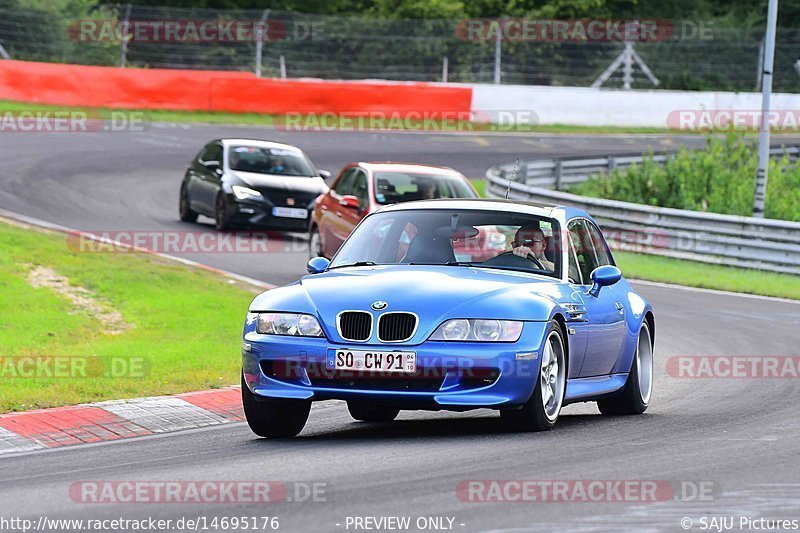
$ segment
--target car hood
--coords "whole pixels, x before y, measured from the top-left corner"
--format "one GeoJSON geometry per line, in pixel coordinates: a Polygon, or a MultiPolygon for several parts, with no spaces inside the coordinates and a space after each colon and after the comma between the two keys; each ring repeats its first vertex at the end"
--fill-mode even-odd
{"type": "Polygon", "coordinates": [[[545,321],[550,319],[554,309],[564,297],[562,284],[558,281],[517,272],[453,266],[415,266],[393,265],[383,266],[346,268],[304,277],[295,284],[266,292],[257,297],[249,308],[254,311],[283,311],[315,314],[321,320],[329,338],[340,342],[335,326],[337,314],[344,310],[367,310],[376,316],[382,312],[405,311],[416,313],[420,318],[419,330],[409,343],[423,342],[444,320],[451,318],[479,318],[545,321]],[[378,300],[388,303],[385,310],[373,311],[371,305],[378,300]]]}
{"type": "Polygon", "coordinates": [[[258,190],[264,189],[271,190],[279,190],[295,192],[303,192],[317,194],[327,192],[327,188],[322,177],[287,176],[239,171],[232,171],[234,176],[251,187],[258,190]]]}

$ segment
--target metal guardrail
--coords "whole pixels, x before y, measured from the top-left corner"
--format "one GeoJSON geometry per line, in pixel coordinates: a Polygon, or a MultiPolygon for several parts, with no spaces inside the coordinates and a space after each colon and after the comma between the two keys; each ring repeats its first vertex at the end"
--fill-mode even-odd
{"type": "MultiPolygon", "coordinates": [[[[629,166],[642,160],[640,156],[606,156],[608,157],[535,160],[522,163],[516,181],[510,184],[509,198],[540,203],[576,206],[590,213],[602,227],[612,249],[653,254],[713,263],[800,275],[800,222],[794,222],[657,207],[605,199],[580,196],[556,190],[566,186],[581,182],[598,173],[629,166]]],[[[513,171],[513,163],[492,167],[487,172],[487,196],[504,197],[513,171]]],[[[794,160],[800,159],[800,146],[772,148],[773,155],[785,154],[794,160]]],[[[663,162],[672,154],[655,154],[653,159],[663,162]]]]}
{"type": "MultiPolygon", "coordinates": [[[[601,173],[609,173],[615,170],[623,170],[635,164],[640,165],[643,159],[642,155],[610,155],[587,158],[542,159],[523,162],[520,167],[517,174],[517,181],[538,187],[559,190],[582,182],[601,173]]],[[[770,152],[772,156],[788,156],[791,161],[797,161],[800,157],[800,146],[782,146],[771,148],[770,152]]],[[[663,163],[674,156],[674,152],[661,152],[652,154],[652,160],[657,163],[663,163]]],[[[502,179],[510,177],[513,170],[513,164],[494,166],[500,170],[502,179]]]]}

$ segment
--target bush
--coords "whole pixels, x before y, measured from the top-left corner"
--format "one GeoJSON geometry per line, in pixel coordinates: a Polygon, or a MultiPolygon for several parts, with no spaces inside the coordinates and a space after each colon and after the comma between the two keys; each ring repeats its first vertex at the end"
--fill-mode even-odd
{"type": "MultiPolygon", "coordinates": [[[[651,153],[645,156],[641,164],[623,170],[601,175],[570,188],[569,192],[581,195],[605,198],[656,206],[750,216],[752,212],[757,164],[757,148],[743,135],[732,133],[723,138],[709,136],[705,150],[688,150],[684,147],[663,165],[653,161],[651,153]]],[[[769,166],[765,217],[770,218],[800,221],[800,166],[791,162],[785,157],[771,159],[769,166]]]]}

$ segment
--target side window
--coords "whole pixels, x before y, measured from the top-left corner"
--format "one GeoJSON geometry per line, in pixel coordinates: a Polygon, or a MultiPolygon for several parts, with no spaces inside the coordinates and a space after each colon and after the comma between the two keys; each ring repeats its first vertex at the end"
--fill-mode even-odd
{"type": "Polygon", "coordinates": [[[582,279],[582,284],[587,284],[591,283],[591,273],[599,264],[592,241],[584,220],[580,219],[570,222],[568,226],[571,244],[574,250],[575,259],[577,263],[577,267],[582,279]]]}
{"type": "Polygon", "coordinates": [[[588,227],[590,236],[597,256],[599,266],[614,265],[613,259],[611,255],[607,244],[599,229],[593,224],[589,222],[585,222],[586,226],[588,227]]]}
{"type": "Polygon", "coordinates": [[[217,161],[221,166],[223,162],[223,146],[216,144],[212,145],[211,156],[208,160],[207,158],[206,161],[217,161]]]}
{"type": "Polygon", "coordinates": [[[568,254],[569,266],[568,275],[570,282],[582,285],[583,283],[580,268],[578,264],[575,241],[576,241],[571,230],[570,229],[569,240],[569,249],[568,254]]]}
{"type": "Polygon", "coordinates": [[[198,162],[202,163],[206,161],[214,160],[213,157],[214,150],[218,145],[215,143],[209,143],[200,150],[197,157],[198,162]]]}
{"type": "Polygon", "coordinates": [[[364,210],[369,204],[367,178],[363,170],[357,170],[355,176],[352,194],[358,198],[359,202],[359,207],[364,210]]]}
{"type": "Polygon", "coordinates": [[[338,195],[343,196],[352,194],[353,188],[354,180],[357,170],[356,168],[351,168],[346,171],[340,178],[334,186],[333,189],[338,195]]]}

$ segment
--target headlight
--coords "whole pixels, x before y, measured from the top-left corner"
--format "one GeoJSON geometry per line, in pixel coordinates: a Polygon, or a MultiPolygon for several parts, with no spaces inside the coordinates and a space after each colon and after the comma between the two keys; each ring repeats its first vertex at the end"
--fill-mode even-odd
{"type": "Polygon", "coordinates": [[[262,197],[262,195],[259,191],[246,187],[237,185],[233,185],[232,190],[236,198],[240,200],[257,197],[262,197]]]}
{"type": "Polygon", "coordinates": [[[282,313],[258,313],[256,317],[256,333],[278,335],[299,336],[322,337],[323,333],[320,324],[314,316],[306,314],[282,313]]]}
{"type": "Polygon", "coordinates": [[[438,341],[496,342],[515,342],[521,337],[523,322],[519,321],[480,319],[451,319],[440,325],[429,340],[438,341]]]}

